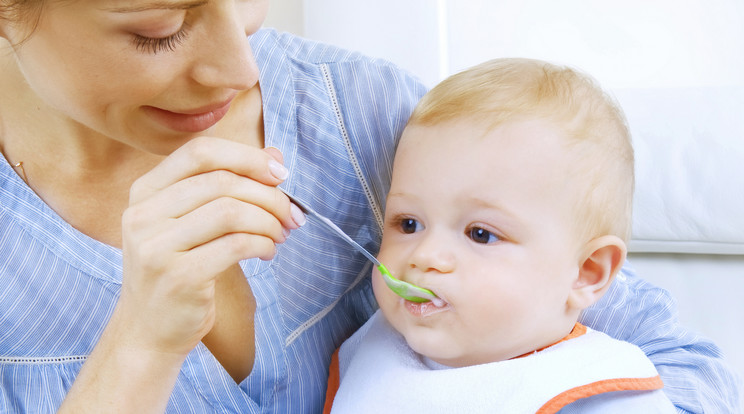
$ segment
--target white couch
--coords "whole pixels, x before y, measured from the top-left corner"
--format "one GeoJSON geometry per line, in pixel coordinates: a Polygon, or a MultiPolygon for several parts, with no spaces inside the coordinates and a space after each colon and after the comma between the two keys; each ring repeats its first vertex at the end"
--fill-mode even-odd
{"type": "Polygon", "coordinates": [[[744,87],[701,87],[615,90],[615,94],[626,112],[633,136],[636,159],[636,184],[633,231],[628,262],[646,279],[669,290],[676,298],[682,323],[711,338],[719,345],[740,374],[744,373],[744,353],[740,347],[744,340],[744,211],[744,87]]]}

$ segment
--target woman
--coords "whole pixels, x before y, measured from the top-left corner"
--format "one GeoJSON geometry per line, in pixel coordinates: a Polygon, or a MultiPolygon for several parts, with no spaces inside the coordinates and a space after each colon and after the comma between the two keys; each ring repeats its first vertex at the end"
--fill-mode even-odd
{"type": "MultiPolygon", "coordinates": [[[[416,80],[386,63],[259,28],[266,12],[267,0],[108,0],[2,1],[1,11],[0,149],[7,162],[0,163],[0,371],[3,412],[51,412],[61,405],[60,412],[317,412],[322,405],[328,361],[334,349],[375,310],[366,260],[304,217],[275,186],[280,185],[330,217],[362,244],[375,251],[379,245],[381,214],[395,142],[412,108],[425,89],[416,80]]],[[[727,373],[714,345],[699,340],[673,324],[664,293],[631,276],[607,295],[606,307],[598,307],[584,319],[588,325],[641,345],[654,358],[676,404],[691,411],[725,406],[727,373]],[[710,384],[698,384],[695,370],[703,370],[710,384]],[[699,393],[690,396],[690,383],[699,393]]]]}

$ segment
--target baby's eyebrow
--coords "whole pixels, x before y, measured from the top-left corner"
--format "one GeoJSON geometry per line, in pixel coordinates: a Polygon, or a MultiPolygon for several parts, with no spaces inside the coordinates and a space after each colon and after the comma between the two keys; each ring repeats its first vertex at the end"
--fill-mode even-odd
{"type": "Polygon", "coordinates": [[[207,4],[210,0],[197,0],[171,1],[160,0],[139,4],[104,8],[104,10],[117,13],[129,13],[160,9],[185,10],[195,8],[207,4]]]}
{"type": "Polygon", "coordinates": [[[473,196],[464,197],[463,202],[475,206],[484,208],[497,210],[508,216],[517,217],[517,215],[505,206],[496,200],[488,199],[484,199],[479,197],[473,196]]]}

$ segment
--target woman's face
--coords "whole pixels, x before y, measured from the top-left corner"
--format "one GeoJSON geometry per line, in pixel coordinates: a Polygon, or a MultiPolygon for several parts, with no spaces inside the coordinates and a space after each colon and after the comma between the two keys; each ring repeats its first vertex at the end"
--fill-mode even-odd
{"type": "MultiPolygon", "coordinates": [[[[240,93],[257,85],[258,70],[246,35],[258,30],[266,15],[269,0],[85,0],[63,1],[51,0],[44,5],[38,25],[28,39],[15,48],[18,64],[30,87],[59,116],[69,118],[83,127],[151,152],[166,154],[192,137],[205,133],[226,114],[234,98],[240,93]]],[[[28,28],[6,24],[2,31],[12,44],[24,39],[28,28]]]]}

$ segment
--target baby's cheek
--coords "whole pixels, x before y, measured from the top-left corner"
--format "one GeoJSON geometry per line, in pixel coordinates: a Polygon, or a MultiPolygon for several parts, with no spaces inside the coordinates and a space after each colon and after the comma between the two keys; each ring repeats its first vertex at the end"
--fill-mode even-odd
{"type": "Polygon", "coordinates": [[[381,302],[385,301],[387,294],[389,290],[385,284],[381,274],[376,268],[372,274],[372,281],[373,291],[377,301],[382,306],[381,302]]]}
{"type": "Polygon", "coordinates": [[[372,276],[373,291],[379,306],[388,317],[397,311],[396,309],[401,298],[395,294],[386,284],[381,274],[377,271],[375,271],[372,276]]]}

